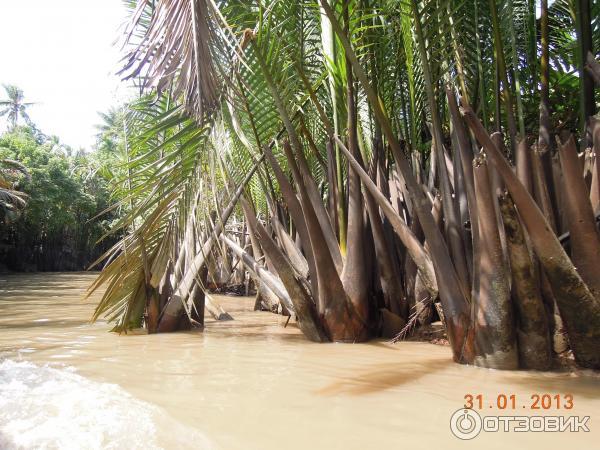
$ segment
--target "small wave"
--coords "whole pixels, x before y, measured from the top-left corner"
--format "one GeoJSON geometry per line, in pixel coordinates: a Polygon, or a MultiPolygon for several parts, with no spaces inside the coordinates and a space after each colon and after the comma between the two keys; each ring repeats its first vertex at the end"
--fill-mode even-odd
{"type": "Polygon", "coordinates": [[[73,369],[39,366],[29,362],[0,360],[0,449],[158,449],[163,447],[166,434],[173,436],[185,436],[185,441],[179,443],[167,435],[168,447],[175,445],[179,448],[186,448],[191,441],[195,448],[212,448],[208,439],[199,432],[189,429],[170,418],[157,407],[133,397],[117,385],[92,381],[75,373],[73,369]]]}

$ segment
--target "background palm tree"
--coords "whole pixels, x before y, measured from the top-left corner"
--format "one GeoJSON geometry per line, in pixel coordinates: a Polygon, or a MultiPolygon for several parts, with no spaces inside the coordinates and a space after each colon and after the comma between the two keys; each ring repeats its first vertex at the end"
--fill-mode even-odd
{"type": "Polygon", "coordinates": [[[27,125],[32,125],[32,122],[27,112],[27,109],[36,103],[26,102],[24,100],[24,94],[23,90],[14,85],[3,85],[7,98],[4,100],[0,100],[0,117],[7,116],[8,128],[13,129],[17,126],[19,119],[23,119],[27,125]]]}
{"type": "Polygon", "coordinates": [[[15,189],[15,182],[21,174],[29,179],[29,174],[25,166],[17,161],[8,159],[0,159],[0,220],[7,223],[14,220],[19,210],[26,205],[27,194],[15,189]]]}

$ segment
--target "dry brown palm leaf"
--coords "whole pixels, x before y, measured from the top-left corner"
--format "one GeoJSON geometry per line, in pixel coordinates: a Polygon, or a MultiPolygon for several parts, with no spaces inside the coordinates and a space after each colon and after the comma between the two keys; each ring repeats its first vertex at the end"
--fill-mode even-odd
{"type": "Polygon", "coordinates": [[[136,78],[140,80],[142,89],[154,88],[159,93],[171,85],[174,98],[182,98],[188,112],[201,122],[217,107],[223,90],[223,81],[233,58],[228,56],[236,51],[236,44],[214,3],[210,0],[164,0],[157,2],[150,0],[139,0],[126,34],[125,45],[133,44],[133,48],[127,53],[124,59],[125,64],[119,73],[126,79],[136,78]],[[134,44],[132,37],[137,29],[144,27],[142,20],[144,11],[154,5],[150,22],[142,39],[134,44]]]}

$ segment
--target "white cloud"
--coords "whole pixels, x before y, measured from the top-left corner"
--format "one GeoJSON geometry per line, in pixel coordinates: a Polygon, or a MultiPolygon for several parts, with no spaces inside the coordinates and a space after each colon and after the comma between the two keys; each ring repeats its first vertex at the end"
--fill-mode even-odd
{"type": "MultiPolygon", "coordinates": [[[[44,133],[58,135],[63,142],[76,148],[81,146],[89,148],[94,141],[95,125],[99,123],[97,111],[104,111],[125,97],[126,89],[115,74],[120,56],[118,46],[113,45],[118,36],[119,29],[126,20],[127,12],[121,0],[22,0],[16,1],[0,0],[0,83],[14,84],[23,89],[27,100],[39,103],[30,109],[30,117],[44,133]]],[[[0,97],[4,99],[4,90],[0,88],[0,97]]],[[[3,130],[6,124],[0,123],[3,130]]]]}

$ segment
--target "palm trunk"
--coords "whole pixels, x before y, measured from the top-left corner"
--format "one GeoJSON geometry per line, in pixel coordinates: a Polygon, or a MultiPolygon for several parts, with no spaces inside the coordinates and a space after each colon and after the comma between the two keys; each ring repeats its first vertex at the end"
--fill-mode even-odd
{"type": "MultiPolygon", "coordinates": [[[[348,297],[330,251],[320,223],[304,183],[304,179],[294,163],[295,159],[288,142],[284,142],[283,147],[292,170],[300,196],[300,200],[306,221],[315,259],[316,273],[318,280],[318,310],[325,322],[327,331],[332,340],[342,342],[354,342],[366,338],[362,331],[356,334],[356,330],[362,329],[360,323],[362,319],[353,312],[353,306],[348,297]]],[[[301,152],[300,142],[296,140],[297,155],[301,152]]],[[[295,131],[290,127],[289,133],[295,136],[295,131]]]]}
{"type": "Polygon", "coordinates": [[[300,328],[307,338],[316,342],[325,342],[329,338],[322,325],[315,305],[307,285],[297,278],[293,268],[266,230],[253,214],[248,203],[242,198],[241,203],[252,226],[256,230],[266,252],[277,267],[280,275],[281,280],[285,286],[293,305],[293,309],[297,316],[300,328]]]}
{"type": "Polygon", "coordinates": [[[264,283],[278,298],[281,303],[291,312],[295,312],[294,306],[290,295],[281,279],[256,261],[250,254],[243,249],[235,242],[223,234],[220,237],[221,241],[237,256],[247,268],[250,273],[256,278],[258,282],[264,283]]]}
{"type": "Polygon", "coordinates": [[[531,195],[533,192],[531,160],[530,150],[528,146],[526,138],[522,138],[517,145],[515,161],[517,177],[531,195]]]}
{"type": "Polygon", "coordinates": [[[372,180],[340,140],[336,138],[341,151],[345,154],[352,168],[360,177],[365,186],[376,201],[391,224],[417,266],[419,272],[423,278],[423,282],[434,298],[437,294],[437,279],[433,268],[433,264],[427,253],[423,247],[407,225],[393,208],[389,201],[383,195],[372,180]]]}
{"type": "MultiPolygon", "coordinates": [[[[467,131],[464,127],[464,124],[460,117],[459,109],[454,94],[447,85],[446,90],[450,115],[451,119],[456,135],[464,180],[464,185],[467,197],[472,245],[473,254],[478,252],[477,247],[479,246],[478,227],[478,215],[472,163],[473,159],[473,151],[467,131]]],[[[472,286],[476,284],[474,280],[474,273],[471,273],[472,286]]]]}
{"type": "Polygon", "coordinates": [[[494,53],[497,66],[497,73],[498,79],[501,85],[501,89],[498,94],[503,98],[507,118],[508,128],[511,145],[511,153],[514,154],[516,147],[517,132],[514,114],[514,104],[513,100],[512,89],[508,81],[507,71],[503,46],[498,15],[497,4],[495,0],[489,0],[489,4],[494,38],[494,53]]]}
{"type": "Polygon", "coordinates": [[[214,301],[210,295],[205,294],[205,308],[214,319],[218,321],[222,321],[233,320],[233,317],[222,308],[218,303],[214,301]]]}
{"type": "Polygon", "coordinates": [[[206,295],[203,286],[206,286],[208,272],[206,266],[201,271],[199,275],[199,282],[196,283],[190,295],[191,320],[195,321],[195,325],[203,327],[204,325],[204,313],[206,302],[206,295]]]}
{"type": "Polygon", "coordinates": [[[575,19],[577,39],[577,60],[579,75],[581,108],[580,113],[580,123],[583,140],[587,147],[591,142],[586,132],[586,122],[588,118],[594,116],[596,112],[596,107],[594,87],[594,81],[590,73],[584,69],[589,53],[593,53],[591,6],[590,0],[574,0],[575,13],[575,19]]]}
{"type": "Polygon", "coordinates": [[[477,139],[483,146],[488,156],[502,177],[518,209],[534,248],[547,275],[552,288],[568,333],[576,362],[583,367],[600,368],[600,302],[593,295],[574,267],[542,213],[525,188],[519,181],[509,164],[497,148],[469,106],[465,104],[464,109],[465,117],[477,139]]]}
{"type": "Polygon", "coordinates": [[[593,156],[592,177],[592,181],[590,189],[590,200],[594,214],[600,213],[600,120],[591,117],[591,128],[593,140],[593,156]]]}
{"type": "MultiPolygon", "coordinates": [[[[367,324],[369,308],[367,294],[369,280],[365,256],[365,244],[364,240],[365,226],[363,219],[363,206],[360,179],[356,172],[350,168],[348,175],[348,213],[346,255],[346,259],[341,276],[342,282],[349,299],[354,307],[354,312],[362,319],[362,323],[367,324]]],[[[354,92],[354,83],[351,64],[347,59],[346,64],[347,104],[347,124],[348,146],[351,153],[358,161],[362,161],[359,148],[357,134],[357,115],[354,92]]],[[[346,22],[346,33],[348,33],[348,5],[346,4],[344,10],[346,22]]],[[[365,326],[362,330],[356,330],[356,336],[368,333],[365,326]]]]}
{"type": "Polygon", "coordinates": [[[329,187],[328,196],[328,204],[330,220],[334,229],[339,229],[339,220],[337,203],[338,199],[337,177],[335,171],[335,165],[334,146],[331,140],[328,140],[326,145],[327,157],[327,179],[329,187]]]}
{"type": "Polygon", "coordinates": [[[146,299],[146,327],[149,334],[156,333],[158,325],[159,312],[159,305],[158,292],[155,287],[152,286],[151,281],[151,271],[149,266],[148,257],[143,240],[142,240],[141,244],[142,254],[142,258],[144,277],[144,284],[146,299]]]}
{"type": "Polygon", "coordinates": [[[552,351],[549,326],[534,267],[521,224],[512,200],[506,193],[500,197],[500,205],[506,233],[512,278],[514,303],[517,314],[517,336],[520,364],[522,368],[538,370],[548,370],[552,362],[552,351]]]}
{"type": "Polygon", "coordinates": [[[308,279],[310,273],[308,264],[305,257],[303,255],[292,238],[285,229],[277,217],[273,216],[271,219],[271,223],[276,236],[279,240],[279,244],[289,260],[291,265],[300,277],[308,279]]]}
{"type": "Polygon", "coordinates": [[[551,150],[555,147],[551,138],[552,130],[549,96],[549,75],[550,71],[549,58],[549,31],[548,8],[548,0],[541,0],[541,16],[540,20],[541,26],[541,57],[540,66],[541,78],[540,101],[540,107],[539,111],[540,115],[539,140],[539,144],[541,148],[547,148],[551,150]]]}
{"type": "Polygon", "coordinates": [[[565,202],[564,207],[567,213],[570,238],[572,260],[578,272],[587,285],[598,302],[600,302],[600,238],[596,228],[595,219],[587,193],[587,187],[583,178],[578,158],[575,142],[572,135],[565,144],[559,146],[560,161],[563,171],[563,190],[565,194],[565,202]]]}
{"type": "Polygon", "coordinates": [[[537,203],[547,219],[552,230],[556,233],[558,229],[555,219],[554,209],[551,200],[549,189],[547,183],[547,181],[542,164],[542,157],[540,153],[536,148],[531,154],[532,169],[534,184],[534,193],[537,203]]]}
{"type": "Polygon", "coordinates": [[[311,290],[314,296],[318,294],[318,284],[317,269],[312,245],[306,222],[301,205],[295,193],[291,184],[281,169],[277,161],[268,146],[264,146],[263,151],[272,168],[279,185],[282,196],[287,206],[289,213],[298,233],[309,266],[309,270],[311,274],[311,290]]]}
{"type": "Polygon", "coordinates": [[[479,232],[481,243],[479,259],[476,263],[480,267],[479,278],[479,291],[477,300],[475,304],[475,334],[477,353],[474,363],[480,366],[499,369],[518,369],[518,356],[514,331],[514,322],[511,303],[508,272],[499,233],[496,212],[494,206],[486,161],[479,155],[473,162],[475,184],[479,217],[479,232]]]}
{"type": "MultiPolygon", "coordinates": [[[[514,88],[516,101],[517,118],[519,129],[519,133],[518,137],[513,145],[513,152],[516,151],[516,146],[520,140],[525,137],[525,129],[523,105],[521,90],[521,83],[519,69],[519,64],[516,34],[515,29],[517,25],[515,22],[514,8],[514,4],[513,0],[508,0],[507,4],[508,12],[510,15],[510,22],[509,29],[511,49],[511,56],[513,69],[512,72],[512,80],[514,84],[514,88]]],[[[464,99],[468,102],[468,97],[464,99]]]]}
{"type": "Polygon", "coordinates": [[[200,250],[194,257],[172,296],[170,297],[161,313],[157,331],[160,332],[172,332],[177,330],[180,318],[184,311],[184,303],[190,294],[195,282],[195,278],[203,267],[209,254],[233,211],[246,185],[252,177],[264,157],[261,157],[254,165],[245,178],[222,213],[220,219],[216,224],[210,235],[200,250]]]}
{"type": "Polygon", "coordinates": [[[402,294],[402,288],[400,280],[400,274],[394,269],[396,266],[393,261],[390,253],[394,247],[389,247],[385,235],[384,229],[377,204],[369,192],[365,190],[364,195],[373,237],[377,264],[379,269],[380,281],[384,297],[384,302],[391,312],[398,315],[404,319],[408,319],[408,305],[405,298],[402,294]]]}

